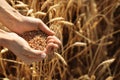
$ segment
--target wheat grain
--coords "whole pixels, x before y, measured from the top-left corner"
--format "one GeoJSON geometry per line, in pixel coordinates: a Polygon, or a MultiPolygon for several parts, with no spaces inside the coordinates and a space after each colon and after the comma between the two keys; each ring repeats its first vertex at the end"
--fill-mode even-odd
{"type": "Polygon", "coordinates": [[[70,22],[66,21],[59,21],[58,23],[69,26],[74,26],[74,24],[70,22]]]}
{"type": "Polygon", "coordinates": [[[46,41],[47,35],[41,31],[37,30],[39,31],[33,31],[27,32],[21,35],[24,39],[28,41],[29,45],[34,49],[39,50],[44,50],[44,49],[46,46],[46,41]]]}
{"type": "Polygon", "coordinates": [[[65,19],[62,17],[57,17],[52,19],[47,23],[45,24],[48,24],[56,21],[60,21],[65,19]]]}
{"type": "Polygon", "coordinates": [[[54,53],[57,57],[57,58],[61,60],[66,67],[67,65],[67,63],[62,56],[58,53],[54,52],[54,53]]]}
{"type": "Polygon", "coordinates": [[[34,13],[35,16],[39,15],[42,16],[46,16],[46,13],[44,12],[39,11],[34,13]]]}

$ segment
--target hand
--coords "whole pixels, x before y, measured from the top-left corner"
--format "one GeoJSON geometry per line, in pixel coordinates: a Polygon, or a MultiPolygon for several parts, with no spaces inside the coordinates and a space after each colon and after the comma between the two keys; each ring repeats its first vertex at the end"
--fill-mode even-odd
{"type": "Polygon", "coordinates": [[[7,38],[10,38],[6,40],[6,46],[4,47],[6,47],[10,50],[18,57],[23,61],[28,64],[32,64],[30,63],[40,61],[46,57],[46,53],[43,51],[36,50],[32,49],[29,45],[23,38],[19,36],[15,33],[7,33],[6,36],[10,36],[7,38]]]}
{"type": "Polygon", "coordinates": [[[49,55],[53,54],[53,52],[61,46],[61,41],[55,36],[48,36],[46,41],[47,43],[47,45],[45,49],[45,53],[49,55]]]}
{"type": "Polygon", "coordinates": [[[55,49],[58,48],[61,43],[59,40],[60,39],[58,39],[54,36],[50,36],[48,37],[46,43],[47,41],[47,46],[44,51],[36,50],[32,49],[29,45],[23,38],[19,36],[15,33],[9,33],[2,30],[0,31],[1,37],[2,35],[4,39],[1,40],[3,41],[0,41],[2,44],[2,46],[4,46],[8,48],[10,50],[18,57],[23,61],[28,64],[31,64],[32,62],[36,62],[40,61],[46,57],[46,54],[48,54],[52,52],[54,48],[55,49]]]}
{"type": "Polygon", "coordinates": [[[35,18],[24,16],[23,15],[20,22],[20,19],[17,23],[16,22],[14,26],[13,24],[12,32],[13,31],[20,34],[23,33],[27,31],[38,30],[39,29],[46,33],[46,34],[50,35],[54,35],[54,32],[47,27],[48,26],[44,24],[42,20],[35,18]]]}
{"type": "Polygon", "coordinates": [[[0,0],[0,22],[4,25],[9,29],[12,31],[13,31],[20,34],[25,32],[28,31],[40,29],[41,30],[47,34],[49,35],[53,35],[55,33],[51,30],[39,19],[34,18],[21,15],[18,11],[9,5],[6,1],[7,0],[0,0]]]}

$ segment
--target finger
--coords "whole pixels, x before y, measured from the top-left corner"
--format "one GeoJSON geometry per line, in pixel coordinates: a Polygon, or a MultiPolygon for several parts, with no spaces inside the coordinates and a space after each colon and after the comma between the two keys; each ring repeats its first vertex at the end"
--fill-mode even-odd
{"type": "Polygon", "coordinates": [[[45,43],[50,44],[48,43],[53,43],[58,44],[56,40],[52,39],[50,39],[45,43]]]}
{"type": "Polygon", "coordinates": [[[53,54],[54,50],[58,48],[59,46],[58,45],[53,43],[50,43],[47,45],[45,51],[46,49],[46,54],[53,54]]]}
{"type": "Polygon", "coordinates": [[[30,64],[34,62],[38,62],[42,60],[43,60],[43,54],[42,57],[39,55],[34,56],[26,55],[25,55],[20,58],[27,64],[30,64]]]}
{"type": "Polygon", "coordinates": [[[41,21],[40,20],[39,29],[41,30],[47,34],[50,35],[54,35],[55,34],[54,31],[50,30],[46,24],[45,24],[41,21]]]}
{"type": "Polygon", "coordinates": [[[45,51],[33,50],[34,53],[36,58],[38,58],[38,60],[42,60],[45,59],[46,55],[44,52],[45,51]]]}
{"type": "Polygon", "coordinates": [[[31,49],[28,53],[27,51],[26,54],[24,54],[20,55],[22,60],[26,63],[29,64],[31,64],[33,62],[37,62],[43,60],[46,56],[46,55],[43,51],[35,50],[31,49]]]}
{"type": "Polygon", "coordinates": [[[53,42],[57,44],[61,45],[61,42],[57,37],[53,36],[48,36],[46,40],[47,43],[52,41],[53,42]]]}
{"type": "Polygon", "coordinates": [[[31,49],[31,52],[25,54],[27,55],[27,56],[35,61],[39,61],[43,60],[46,56],[46,54],[42,51],[31,49]]]}
{"type": "Polygon", "coordinates": [[[54,43],[50,43],[46,45],[48,46],[46,48],[50,49],[48,48],[55,48],[53,49],[58,48],[60,47],[56,44],[54,43]]]}

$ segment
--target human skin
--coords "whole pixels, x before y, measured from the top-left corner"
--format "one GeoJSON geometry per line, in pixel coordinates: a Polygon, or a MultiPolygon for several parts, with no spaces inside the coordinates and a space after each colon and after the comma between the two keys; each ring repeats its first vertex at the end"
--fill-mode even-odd
{"type": "Polygon", "coordinates": [[[60,43],[61,44],[60,40],[56,37],[54,36],[54,32],[47,27],[42,20],[35,18],[25,16],[21,15],[18,11],[13,8],[4,0],[0,0],[0,22],[4,25],[13,32],[8,32],[1,30],[0,31],[0,45],[8,48],[9,49],[17,56],[26,63],[28,64],[32,64],[30,63],[40,61],[46,57],[47,56],[45,55],[50,53],[55,49],[59,48],[60,43]],[[23,33],[27,31],[37,30],[39,29],[41,30],[50,36],[47,37],[47,45],[45,49],[46,50],[41,51],[39,50],[35,50],[31,48],[27,42],[23,38],[16,34],[20,34],[23,33]]]}
{"type": "Polygon", "coordinates": [[[13,31],[20,34],[26,31],[37,30],[38,28],[43,31],[49,35],[54,35],[54,32],[47,27],[43,22],[42,20],[35,18],[25,16],[21,15],[18,11],[11,7],[6,1],[7,0],[0,0],[0,22],[3,24],[12,31],[13,31]]]}

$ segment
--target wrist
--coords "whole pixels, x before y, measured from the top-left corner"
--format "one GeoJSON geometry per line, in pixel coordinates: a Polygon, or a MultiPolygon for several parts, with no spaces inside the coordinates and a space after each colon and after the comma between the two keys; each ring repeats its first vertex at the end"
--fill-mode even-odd
{"type": "Polygon", "coordinates": [[[0,2],[0,22],[4,25],[9,29],[12,31],[14,31],[14,28],[17,28],[13,25],[15,25],[19,26],[17,24],[22,21],[22,15],[16,10],[9,5],[8,4],[5,0],[2,0],[4,1],[0,2]],[[4,4],[4,5],[3,6],[3,4],[4,4]]]}
{"type": "Polygon", "coordinates": [[[22,15],[18,13],[19,14],[15,13],[17,14],[11,18],[14,18],[12,19],[10,25],[9,23],[5,26],[8,27],[11,31],[16,32],[17,32],[17,34],[20,29],[19,25],[20,27],[20,25],[23,21],[23,15],[22,15]]]}

